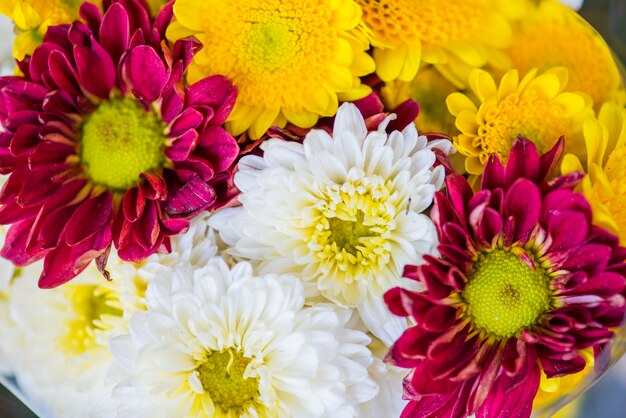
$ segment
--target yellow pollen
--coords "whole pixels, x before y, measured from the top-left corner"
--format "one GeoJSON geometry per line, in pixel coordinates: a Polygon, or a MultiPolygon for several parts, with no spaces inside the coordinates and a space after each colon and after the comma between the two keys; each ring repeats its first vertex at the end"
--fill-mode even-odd
{"type": "Polygon", "coordinates": [[[484,0],[357,0],[363,10],[363,19],[383,44],[394,46],[405,44],[413,44],[418,41],[434,44],[441,44],[468,39],[476,30],[480,29],[482,17],[491,11],[491,6],[484,0]]]}
{"type": "Polygon", "coordinates": [[[497,154],[504,163],[508,157],[512,144],[520,135],[531,140],[537,147],[540,153],[544,153],[550,149],[562,135],[571,131],[571,123],[569,119],[564,117],[560,108],[537,96],[536,92],[528,91],[521,97],[516,94],[509,95],[496,106],[485,112],[485,122],[479,127],[475,140],[480,146],[483,151],[482,159],[486,160],[490,154],[497,154]]]}
{"type": "Polygon", "coordinates": [[[63,291],[67,292],[67,299],[70,304],[71,317],[66,322],[67,330],[59,342],[63,350],[77,356],[96,345],[96,332],[109,330],[103,318],[107,316],[120,317],[124,314],[120,304],[115,294],[112,290],[102,286],[90,285],[68,285],[64,286],[63,291]]]}
{"type": "Polygon", "coordinates": [[[255,403],[259,396],[259,378],[245,378],[244,374],[252,359],[244,357],[241,352],[229,348],[225,351],[217,352],[210,352],[206,357],[206,361],[199,366],[197,370],[203,389],[207,392],[216,408],[225,414],[233,413],[227,416],[238,416],[250,406],[255,403]]]}
{"type": "Polygon", "coordinates": [[[522,330],[538,323],[543,314],[551,308],[551,298],[550,279],[546,271],[536,265],[534,269],[530,267],[516,255],[509,251],[498,248],[492,252],[480,254],[474,265],[472,273],[468,276],[468,282],[461,295],[465,308],[465,314],[471,321],[475,329],[500,339],[504,339],[514,336],[522,330]]]}

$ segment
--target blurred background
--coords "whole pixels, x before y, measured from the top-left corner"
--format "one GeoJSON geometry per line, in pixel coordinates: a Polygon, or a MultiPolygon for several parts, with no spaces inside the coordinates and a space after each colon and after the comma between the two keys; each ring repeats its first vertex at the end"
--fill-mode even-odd
{"type": "MultiPolygon", "coordinates": [[[[560,418],[626,418],[626,357],[623,357],[604,377],[585,393],[579,402],[578,412],[575,414],[571,412],[561,415],[560,418]]],[[[586,0],[579,13],[601,33],[623,62],[626,62],[626,0],[586,0]]],[[[0,383],[0,418],[26,418],[37,417],[25,405],[0,383]]],[[[0,57],[7,56],[6,50],[10,56],[12,37],[8,20],[0,14],[0,57]]],[[[4,62],[0,59],[0,73],[5,72],[11,67],[12,63],[4,62]]],[[[563,1],[572,4],[580,3],[580,0],[563,1]]]]}

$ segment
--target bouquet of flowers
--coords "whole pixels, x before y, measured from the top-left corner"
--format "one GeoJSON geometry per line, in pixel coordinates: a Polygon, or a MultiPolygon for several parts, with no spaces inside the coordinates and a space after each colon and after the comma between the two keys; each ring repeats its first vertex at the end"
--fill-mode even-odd
{"type": "Polygon", "coordinates": [[[0,78],[0,221],[3,241],[0,280],[0,373],[11,377],[42,416],[81,417],[525,417],[554,413],[592,383],[624,352],[626,295],[626,97],[619,66],[602,38],[575,13],[554,0],[90,0],[2,0],[0,12],[14,20],[13,74],[0,78]]]}

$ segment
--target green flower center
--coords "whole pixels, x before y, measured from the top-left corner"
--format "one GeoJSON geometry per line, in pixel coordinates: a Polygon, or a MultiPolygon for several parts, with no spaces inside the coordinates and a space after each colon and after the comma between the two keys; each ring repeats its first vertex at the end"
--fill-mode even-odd
{"type": "Polygon", "coordinates": [[[204,363],[198,367],[199,378],[205,391],[209,394],[214,405],[226,413],[230,411],[238,413],[243,411],[259,397],[259,385],[258,378],[244,378],[244,373],[251,359],[243,357],[241,352],[229,349],[225,351],[209,353],[204,363]]]}
{"type": "Polygon", "coordinates": [[[85,172],[92,182],[114,190],[127,190],[138,182],[140,174],[155,171],[162,167],[165,162],[164,148],[166,144],[165,125],[157,114],[146,111],[137,100],[128,98],[121,98],[104,101],[85,121],[82,127],[82,134],[80,148],[80,159],[85,172]]]}
{"type": "Polygon", "coordinates": [[[503,249],[497,249],[492,252],[481,254],[476,262],[472,273],[468,278],[468,283],[462,293],[462,297],[466,304],[466,314],[471,318],[473,325],[489,334],[504,339],[514,336],[523,329],[536,324],[540,318],[551,306],[550,278],[546,272],[535,264],[535,269],[530,267],[516,255],[503,249]]]}
{"type": "Polygon", "coordinates": [[[360,242],[361,238],[372,236],[377,234],[373,234],[368,226],[364,225],[364,213],[361,211],[357,211],[356,218],[354,221],[350,220],[345,220],[338,218],[328,218],[330,234],[330,240],[334,242],[339,250],[343,249],[347,252],[356,256],[358,251],[357,246],[363,247],[363,244],[360,242]]]}

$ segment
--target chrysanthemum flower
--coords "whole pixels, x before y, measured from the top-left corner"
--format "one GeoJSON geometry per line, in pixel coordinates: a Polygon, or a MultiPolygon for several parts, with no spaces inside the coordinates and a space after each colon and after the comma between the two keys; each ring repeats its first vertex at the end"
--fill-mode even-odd
{"type": "Polygon", "coordinates": [[[8,132],[0,134],[0,170],[11,175],[0,197],[0,223],[12,224],[2,254],[19,266],[46,257],[39,286],[53,287],[68,281],[95,259],[103,269],[109,249],[114,242],[122,260],[137,262],[169,244],[169,237],[187,229],[189,218],[202,210],[217,207],[231,198],[227,185],[230,175],[226,172],[238,154],[237,142],[221,127],[233,106],[237,90],[222,76],[213,76],[184,88],[181,77],[198,46],[194,40],[178,41],[170,51],[161,40],[172,14],[171,6],[164,9],[152,24],[146,9],[136,0],[121,0],[110,5],[102,18],[96,6],[85,2],[80,12],[87,23],[50,27],[44,42],[34,53],[28,64],[22,63],[23,77],[0,78],[0,120],[8,132]]]}
{"type": "MultiPolygon", "coordinates": [[[[37,46],[41,44],[45,34],[49,26],[72,22],[79,17],[79,7],[82,1],[52,0],[3,0],[0,4],[0,13],[11,18],[14,22],[17,35],[13,45],[13,54],[16,59],[21,60],[27,55],[31,55],[37,46]]],[[[91,0],[90,3],[101,4],[101,0],[91,0]]]]}
{"type": "MultiPolygon", "coordinates": [[[[421,0],[357,0],[363,10],[363,19],[374,34],[371,42],[375,47],[373,55],[376,63],[376,72],[383,81],[399,80],[410,81],[415,77],[422,62],[442,65],[453,79],[457,78],[454,73],[460,68],[479,68],[489,63],[498,67],[509,65],[502,50],[510,45],[511,27],[509,21],[500,10],[502,2],[498,0],[421,0]]],[[[507,3],[506,8],[517,8],[515,4],[507,3]]],[[[467,80],[460,80],[461,84],[465,84],[467,80]]]]}
{"type": "Polygon", "coordinates": [[[470,73],[469,85],[474,95],[470,97],[461,93],[454,93],[447,98],[448,109],[456,118],[456,126],[461,133],[454,138],[455,145],[460,153],[466,156],[465,167],[468,173],[475,178],[483,172],[483,168],[491,155],[497,155],[501,161],[506,161],[514,141],[520,136],[531,139],[541,153],[548,151],[560,137],[564,136],[569,150],[579,151],[576,147],[582,145],[582,128],[583,120],[592,114],[591,101],[584,95],[566,91],[568,77],[567,71],[562,68],[555,68],[540,75],[535,70],[531,71],[520,80],[517,70],[512,70],[506,73],[498,86],[490,74],[482,70],[476,70],[470,73]]]}
{"type": "Polygon", "coordinates": [[[118,362],[128,370],[129,377],[119,383],[112,395],[117,404],[113,414],[137,417],[163,416],[172,417],[350,417],[355,416],[355,405],[373,398],[377,389],[366,370],[373,357],[366,347],[369,341],[365,334],[345,327],[351,313],[329,305],[305,308],[302,284],[295,277],[267,275],[259,277],[253,275],[250,264],[240,263],[230,270],[221,258],[212,258],[203,268],[193,268],[182,263],[172,271],[162,273],[149,285],[147,295],[148,311],[135,314],[131,321],[130,334],[118,337],[112,341],[111,348],[118,362]]]}
{"type": "Polygon", "coordinates": [[[625,96],[621,76],[610,49],[602,37],[581,17],[556,1],[540,1],[531,10],[515,27],[513,41],[507,52],[514,68],[524,73],[536,68],[543,71],[555,66],[563,66],[569,71],[570,79],[568,90],[583,92],[591,96],[597,110],[607,100],[617,100],[623,104],[625,96]]]}
{"type": "Polygon", "coordinates": [[[3,337],[7,337],[11,345],[6,351],[18,382],[28,397],[55,416],[76,418],[86,417],[94,404],[100,401],[112,388],[105,378],[112,359],[107,343],[110,336],[125,332],[127,322],[123,316],[123,306],[119,298],[120,294],[115,283],[105,281],[93,265],[71,283],[65,286],[45,292],[37,291],[37,279],[40,269],[36,264],[23,269],[10,288],[8,303],[13,324],[11,334],[7,336],[3,326],[3,337]]]}
{"type": "Polygon", "coordinates": [[[394,314],[413,317],[417,325],[407,330],[391,350],[390,357],[397,365],[413,369],[405,383],[405,394],[411,401],[402,416],[465,417],[475,413],[477,417],[513,416],[529,417],[542,372],[549,378],[579,373],[587,364],[580,351],[592,347],[598,355],[610,354],[611,328],[621,325],[625,313],[626,249],[619,246],[617,237],[591,224],[591,208],[582,194],[575,193],[572,189],[581,176],[576,173],[547,182],[543,181],[560,155],[562,140],[547,154],[541,157],[532,142],[522,138],[514,143],[505,169],[497,156],[492,156],[485,168],[481,190],[475,194],[462,176],[454,175],[447,178],[447,195],[437,193],[432,215],[438,230],[441,258],[426,257],[426,265],[406,267],[405,275],[423,283],[427,289],[421,293],[395,288],[384,296],[394,314]]]}
{"type": "Polygon", "coordinates": [[[448,140],[427,141],[425,136],[419,137],[413,123],[389,136],[385,130],[394,117],[388,117],[370,133],[362,116],[353,104],[344,104],[339,109],[331,136],[323,130],[311,130],[302,143],[272,139],[260,144],[265,155],[243,157],[234,181],[243,194],[238,197],[243,206],[223,210],[213,216],[210,221],[226,243],[232,246],[228,251],[233,256],[251,260],[265,273],[286,273],[298,275],[307,283],[309,297],[321,295],[343,306],[358,307],[364,321],[374,334],[388,343],[403,329],[399,321],[387,312],[382,303],[382,292],[400,283],[402,267],[408,263],[419,263],[422,255],[431,253],[436,245],[436,234],[431,220],[421,213],[431,205],[434,192],[443,186],[444,167],[435,167],[435,148],[447,154],[452,146],[448,140]]]}
{"type": "Polygon", "coordinates": [[[584,136],[588,157],[585,166],[576,155],[569,154],[564,157],[561,167],[563,173],[576,172],[585,172],[589,174],[581,181],[580,188],[587,198],[593,210],[593,220],[595,224],[619,236],[622,245],[626,245],[626,184],[624,180],[626,176],[626,110],[621,106],[610,102],[603,105],[597,118],[592,118],[586,121],[584,127],[584,136]]]}
{"type": "Polygon", "coordinates": [[[432,65],[421,69],[410,82],[396,80],[386,83],[382,90],[382,95],[387,109],[394,109],[407,100],[411,99],[420,104],[419,116],[415,121],[418,131],[424,133],[441,133],[452,136],[457,132],[455,128],[455,118],[448,112],[445,104],[448,96],[459,90],[453,84],[436,70],[432,65]]]}
{"type": "Polygon", "coordinates": [[[224,2],[197,0],[177,0],[173,8],[177,19],[168,30],[168,37],[176,39],[195,35],[204,46],[194,59],[189,72],[189,81],[195,81],[207,75],[223,74],[232,79],[239,92],[236,105],[227,123],[228,130],[236,136],[247,130],[253,139],[259,138],[273,125],[283,127],[288,122],[303,128],[313,127],[320,116],[334,116],[338,107],[338,99],[345,100],[359,99],[367,95],[369,88],[360,84],[359,77],[374,72],[374,63],[366,52],[369,44],[361,19],[361,10],[353,0],[235,0],[224,2]]]}

